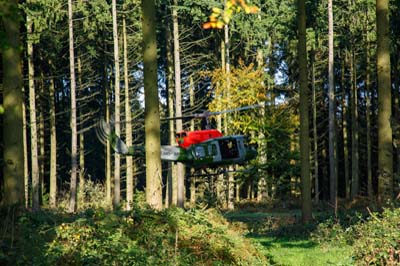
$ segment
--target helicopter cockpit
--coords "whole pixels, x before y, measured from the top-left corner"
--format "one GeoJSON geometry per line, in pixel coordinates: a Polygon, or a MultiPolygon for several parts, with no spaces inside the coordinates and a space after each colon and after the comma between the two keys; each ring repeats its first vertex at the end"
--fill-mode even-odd
{"type": "Polygon", "coordinates": [[[224,159],[231,159],[238,158],[239,156],[239,152],[237,144],[236,139],[219,139],[218,142],[220,148],[221,154],[221,158],[224,159]]]}

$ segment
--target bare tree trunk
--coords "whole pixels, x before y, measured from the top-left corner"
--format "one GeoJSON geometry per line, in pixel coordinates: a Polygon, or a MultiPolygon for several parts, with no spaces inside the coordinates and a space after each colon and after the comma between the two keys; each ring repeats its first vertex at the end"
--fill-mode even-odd
{"type": "Polygon", "coordinates": [[[381,203],[386,203],[384,202],[393,198],[393,154],[392,141],[391,112],[392,105],[391,100],[391,78],[390,49],[389,26],[389,0],[376,0],[377,41],[377,64],[378,98],[378,168],[379,175],[378,188],[378,198],[381,203]]]}
{"type": "MultiPolygon", "coordinates": [[[[79,204],[84,204],[85,200],[85,194],[84,190],[85,184],[85,177],[84,179],[85,173],[85,151],[84,136],[84,132],[80,132],[82,133],[79,133],[79,187],[78,198],[79,204]]],[[[77,58],[78,84],[79,88],[78,90],[82,93],[83,89],[82,74],[82,70],[81,59],[79,55],[77,58]]],[[[82,112],[83,111],[79,110],[79,114],[81,118],[82,112]]]]}
{"type": "MultiPolygon", "coordinates": [[[[50,114],[50,193],[50,207],[55,208],[57,204],[57,150],[56,127],[56,121],[55,98],[55,90],[54,79],[52,78],[50,79],[49,92],[50,114]]],[[[51,62],[49,64],[51,67],[51,62]]]]}
{"type": "Polygon", "coordinates": [[[44,116],[45,116],[44,112],[45,110],[43,98],[44,94],[44,75],[43,71],[40,71],[40,76],[39,97],[37,97],[37,109],[39,110],[38,129],[38,151],[39,173],[39,201],[41,206],[43,203],[43,198],[45,190],[44,180],[45,176],[45,125],[44,116]]]}
{"type": "Polygon", "coordinates": [[[236,198],[236,201],[237,203],[240,202],[240,188],[241,188],[240,184],[238,180],[236,180],[236,185],[235,183],[236,191],[236,196],[235,194],[236,198]]]}
{"type": "Polygon", "coordinates": [[[348,101],[345,82],[345,66],[347,59],[347,53],[345,52],[343,56],[344,57],[342,61],[341,79],[342,95],[342,121],[343,141],[344,163],[345,186],[345,197],[346,199],[350,199],[350,176],[349,161],[348,138],[348,126],[347,119],[348,101]]]}
{"type": "MultiPolygon", "coordinates": [[[[132,121],[131,113],[131,109],[129,93],[128,65],[128,47],[127,40],[126,23],[126,19],[123,15],[123,42],[124,64],[124,81],[125,101],[126,135],[126,143],[128,147],[132,146],[133,141],[132,138],[132,126],[131,119],[132,121]]],[[[131,156],[127,156],[126,159],[126,203],[126,209],[130,210],[132,207],[134,188],[133,175],[133,159],[131,156]]]]}
{"type": "Polygon", "coordinates": [[[79,134],[79,193],[78,200],[80,201],[80,205],[85,203],[85,143],[84,132],[83,132],[79,134]]]}
{"type": "Polygon", "coordinates": [[[38,156],[38,139],[37,130],[36,107],[36,98],[34,76],[33,54],[32,33],[32,21],[30,17],[31,16],[27,16],[27,44],[28,66],[29,90],[29,102],[30,118],[31,152],[31,162],[32,184],[32,209],[37,211],[40,207],[40,182],[38,156]]]}
{"type": "Polygon", "coordinates": [[[315,75],[315,53],[313,50],[312,55],[312,64],[311,68],[312,74],[311,72],[312,80],[312,86],[313,108],[313,137],[314,159],[314,189],[315,195],[314,199],[315,203],[319,202],[320,191],[319,184],[319,173],[318,142],[318,138],[317,117],[317,107],[316,96],[315,75]]]}
{"type": "MultiPolygon", "coordinates": [[[[367,39],[366,52],[366,79],[365,83],[366,113],[366,124],[367,130],[366,128],[367,150],[367,189],[368,195],[371,199],[374,195],[373,191],[372,176],[372,152],[371,129],[371,93],[370,74],[371,70],[370,63],[370,44],[367,32],[365,30],[365,35],[367,39]]],[[[366,22],[368,23],[368,10],[366,16],[367,20],[366,22]]]]}
{"type": "MultiPolygon", "coordinates": [[[[174,51],[174,62],[175,84],[175,115],[178,117],[182,116],[182,103],[181,80],[180,55],[179,33],[178,18],[177,8],[178,2],[177,0],[174,0],[174,5],[172,13],[173,23],[173,29],[174,51]]],[[[183,163],[177,163],[177,207],[184,207],[185,197],[184,179],[185,175],[185,169],[183,163]]],[[[179,132],[183,130],[182,124],[182,120],[178,119],[176,122],[176,132],[179,132]]]]}
{"type": "Polygon", "coordinates": [[[360,182],[359,181],[359,145],[358,122],[358,97],[356,77],[357,77],[355,68],[354,67],[354,52],[353,50],[350,56],[350,64],[351,86],[352,90],[351,91],[351,97],[352,101],[351,105],[352,127],[352,150],[351,154],[352,160],[352,179],[351,194],[351,198],[354,199],[359,193],[360,182]]]}
{"type": "MultiPolygon", "coordinates": [[[[117,15],[116,4],[116,0],[112,0],[112,8],[113,30],[114,54],[114,68],[115,80],[114,84],[115,94],[115,111],[114,109],[115,115],[115,132],[119,137],[120,133],[120,74],[119,57],[118,34],[117,15]]],[[[120,156],[118,153],[114,153],[114,193],[113,206],[115,207],[120,204],[120,162],[120,156]]]]}
{"type": "MultiPolygon", "coordinates": [[[[22,111],[23,131],[23,145],[24,165],[24,181],[25,201],[25,208],[28,209],[29,207],[29,169],[28,148],[27,131],[27,127],[26,108],[25,101],[23,101],[22,104],[22,111]]],[[[24,88],[23,90],[23,95],[24,93],[24,88]]]]}
{"type": "Polygon", "coordinates": [[[146,139],[145,143],[146,155],[146,202],[155,209],[162,209],[162,189],[161,185],[162,179],[160,140],[160,125],[159,104],[157,80],[157,54],[155,12],[155,4],[154,0],[142,0],[142,7],[143,17],[142,21],[143,39],[143,51],[144,73],[145,103],[145,133],[146,139]]]}
{"type": "Polygon", "coordinates": [[[399,92],[400,87],[399,74],[400,68],[399,63],[400,65],[400,52],[398,49],[397,52],[395,56],[394,65],[393,75],[394,83],[394,110],[395,126],[394,135],[396,147],[396,159],[397,165],[394,176],[398,177],[394,180],[395,195],[397,195],[400,191],[400,135],[400,90],[399,92]]]}
{"type": "Polygon", "coordinates": [[[7,206],[15,205],[24,206],[24,195],[23,146],[23,133],[22,108],[23,96],[22,92],[23,82],[21,70],[20,51],[20,27],[18,13],[18,0],[12,0],[10,1],[4,1],[0,3],[3,16],[1,16],[6,41],[8,45],[2,50],[3,68],[3,105],[4,109],[3,122],[3,135],[4,147],[3,154],[4,166],[2,167],[4,180],[4,194],[3,203],[7,206]]]}
{"type": "MultiPolygon", "coordinates": [[[[106,155],[105,153],[106,159],[106,166],[105,164],[106,170],[106,194],[107,202],[111,207],[112,203],[112,189],[111,170],[112,172],[111,166],[112,168],[111,159],[111,149],[110,142],[108,139],[106,142],[106,155]]],[[[105,119],[107,123],[110,123],[110,108],[108,103],[110,102],[110,98],[108,89],[106,88],[105,94],[106,110],[105,119]]]]}
{"type": "MultiPolygon", "coordinates": [[[[190,180],[190,205],[193,207],[195,207],[196,201],[196,178],[197,177],[193,176],[194,170],[192,167],[190,170],[192,174],[190,180]]],[[[194,85],[193,78],[191,75],[189,79],[190,81],[189,86],[190,106],[192,111],[195,105],[195,98],[194,85]]],[[[191,122],[190,130],[193,131],[195,130],[195,120],[192,119],[191,122]]]]}
{"type": "Polygon", "coordinates": [[[74,47],[73,22],[73,13],[72,0],[68,0],[68,12],[69,34],[69,46],[70,68],[70,73],[71,107],[71,163],[70,194],[69,211],[74,213],[77,209],[77,204],[76,200],[77,196],[77,170],[78,166],[77,161],[77,126],[76,103],[76,89],[75,70],[74,47]]]}
{"type": "MultiPolygon", "coordinates": [[[[167,77],[168,99],[168,117],[174,117],[174,90],[175,92],[174,81],[173,48],[172,46],[173,42],[170,24],[168,22],[168,26],[166,32],[166,39],[167,41],[166,46],[167,68],[167,77]]],[[[167,206],[177,205],[177,179],[176,164],[171,162],[169,166],[167,181],[167,185],[166,202],[167,206]]],[[[174,146],[175,140],[175,122],[171,119],[169,122],[169,144],[174,146]]]]}
{"type": "Polygon", "coordinates": [[[329,152],[330,174],[330,200],[332,205],[335,206],[335,212],[336,214],[337,202],[337,185],[336,152],[336,129],[335,122],[336,124],[335,108],[336,110],[335,101],[334,74],[334,64],[333,31],[333,13],[332,0],[328,0],[328,38],[329,54],[328,58],[329,90],[329,152]]]}
{"type": "Polygon", "coordinates": [[[308,75],[307,62],[306,37],[306,13],[305,0],[298,0],[298,54],[299,68],[300,90],[300,150],[301,172],[302,210],[302,219],[304,223],[312,219],[311,202],[310,166],[309,157],[309,127],[308,104],[308,100],[309,96],[307,79],[308,75]]]}

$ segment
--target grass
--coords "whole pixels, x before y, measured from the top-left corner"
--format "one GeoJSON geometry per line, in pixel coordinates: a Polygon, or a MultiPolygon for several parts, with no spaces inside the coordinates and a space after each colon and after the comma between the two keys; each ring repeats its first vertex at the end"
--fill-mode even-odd
{"type": "Polygon", "coordinates": [[[227,213],[224,216],[233,223],[245,224],[248,229],[248,237],[258,244],[260,251],[268,258],[271,265],[288,266],[349,265],[354,265],[351,255],[351,247],[342,243],[333,243],[319,244],[311,239],[310,234],[316,228],[316,224],[302,225],[300,221],[300,211],[296,210],[284,211],[275,212],[247,212],[243,211],[227,213]]]}
{"type": "Polygon", "coordinates": [[[351,254],[351,247],[347,246],[321,246],[308,239],[281,237],[259,236],[251,236],[251,238],[262,246],[262,251],[269,260],[272,265],[293,266],[315,266],[322,265],[320,266],[329,265],[353,265],[351,254]]]}

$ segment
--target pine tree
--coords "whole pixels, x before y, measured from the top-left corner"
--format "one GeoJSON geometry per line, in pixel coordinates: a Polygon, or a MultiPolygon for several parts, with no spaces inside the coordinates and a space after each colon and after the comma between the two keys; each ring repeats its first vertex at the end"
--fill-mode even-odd
{"type": "Polygon", "coordinates": [[[2,1],[0,5],[2,12],[2,21],[6,39],[5,40],[7,45],[2,47],[3,69],[3,106],[4,110],[3,121],[3,141],[4,145],[3,154],[3,159],[5,163],[3,167],[4,187],[4,196],[3,201],[4,205],[24,205],[24,177],[23,136],[22,105],[23,101],[22,86],[22,78],[20,52],[20,16],[18,9],[19,0],[13,0],[9,1],[2,1]]]}
{"type": "Polygon", "coordinates": [[[306,37],[306,9],[304,0],[298,0],[298,56],[299,68],[300,90],[300,150],[301,172],[302,209],[302,218],[305,223],[312,218],[311,207],[311,194],[310,173],[309,150],[309,128],[308,105],[308,100],[309,96],[307,79],[308,75],[307,64],[306,37]]]}
{"type": "Polygon", "coordinates": [[[389,26],[389,0],[376,0],[377,44],[377,65],[378,97],[378,171],[379,176],[378,195],[381,203],[385,203],[385,201],[393,197],[393,159],[392,136],[391,117],[392,113],[391,94],[391,78],[390,49],[389,26]]]}
{"type": "Polygon", "coordinates": [[[155,12],[155,4],[154,0],[142,0],[142,10],[143,18],[142,22],[143,38],[143,53],[144,75],[145,103],[145,139],[146,161],[146,202],[155,209],[162,209],[162,191],[161,184],[162,178],[160,142],[160,125],[159,104],[157,80],[157,54],[155,12]]]}

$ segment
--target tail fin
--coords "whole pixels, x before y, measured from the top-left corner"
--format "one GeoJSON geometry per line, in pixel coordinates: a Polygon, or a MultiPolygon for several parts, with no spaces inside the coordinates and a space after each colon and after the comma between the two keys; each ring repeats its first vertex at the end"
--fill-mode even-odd
{"type": "Polygon", "coordinates": [[[96,128],[96,134],[100,142],[104,144],[105,145],[107,140],[110,142],[111,146],[115,152],[120,154],[127,155],[129,150],[127,146],[115,132],[111,125],[102,119],[101,119],[98,124],[96,128]]]}

